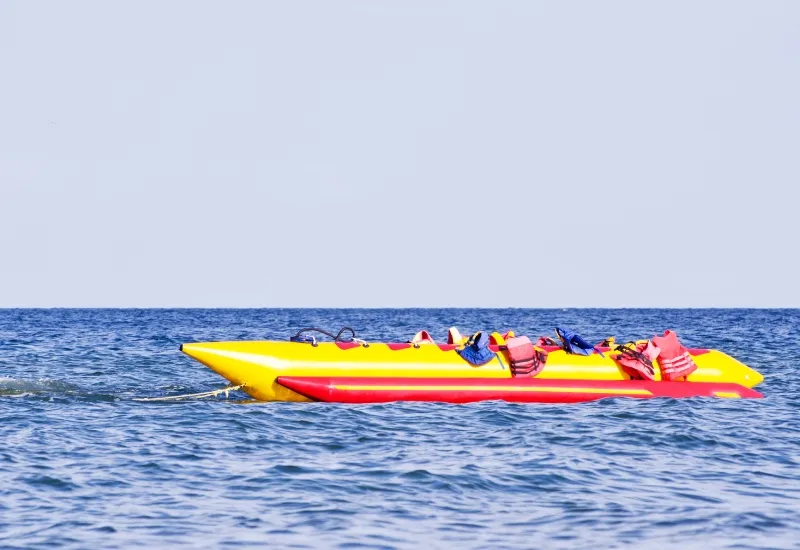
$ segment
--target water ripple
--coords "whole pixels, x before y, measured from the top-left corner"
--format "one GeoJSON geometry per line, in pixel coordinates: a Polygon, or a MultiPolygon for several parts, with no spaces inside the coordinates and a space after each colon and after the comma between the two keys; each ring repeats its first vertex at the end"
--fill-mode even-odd
{"type": "Polygon", "coordinates": [[[800,537],[800,389],[793,355],[800,312],[790,310],[136,310],[0,310],[0,544],[9,548],[124,548],[132,546],[347,548],[588,548],[628,546],[662,548],[798,548],[800,537]],[[614,334],[625,340],[672,327],[691,345],[720,347],[765,373],[764,400],[607,400],[579,405],[532,405],[492,402],[458,405],[407,403],[348,406],[325,404],[254,403],[243,396],[197,402],[140,403],[134,397],[208,391],[224,385],[216,375],[177,352],[177,345],[188,340],[284,338],[299,326],[348,324],[369,339],[398,339],[424,327],[442,335],[452,323],[464,329],[511,328],[531,334],[548,334],[556,324],[569,325],[595,340],[614,334]]]}

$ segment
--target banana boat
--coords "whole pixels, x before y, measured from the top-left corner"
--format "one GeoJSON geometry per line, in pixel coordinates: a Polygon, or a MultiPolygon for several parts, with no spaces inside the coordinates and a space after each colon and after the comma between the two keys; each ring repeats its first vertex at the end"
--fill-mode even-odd
{"type": "Polygon", "coordinates": [[[202,363],[259,401],[375,403],[398,401],[432,401],[464,403],[486,400],[502,400],[516,402],[571,403],[611,397],[647,398],[674,397],[761,398],[762,394],[752,389],[764,380],[762,375],[723,352],[711,349],[685,349],[696,368],[680,380],[665,380],[657,367],[651,379],[635,379],[620,365],[620,349],[596,347],[584,356],[558,346],[536,347],[546,353],[546,362],[533,376],[514,369],[513,351],[502,345],[486,345],[490,359],[479,365],[468,363],[459,353],[463,345],[428,342],[368,343],[354,338],[346,341],[338,340],[334,342],[298,341],[247,341],[188,343],[180,347],[184,353],[202,363]]]}

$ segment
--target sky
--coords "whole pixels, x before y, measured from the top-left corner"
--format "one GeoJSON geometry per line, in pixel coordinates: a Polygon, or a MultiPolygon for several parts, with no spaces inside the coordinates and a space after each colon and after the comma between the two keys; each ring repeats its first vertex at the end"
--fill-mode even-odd
{"type": "Polygon", "coordinates": [[[800,165],[800,2],[790,1],[377,1],[4,1],[0,3],[0,307],[799,307],[800,165]]]}

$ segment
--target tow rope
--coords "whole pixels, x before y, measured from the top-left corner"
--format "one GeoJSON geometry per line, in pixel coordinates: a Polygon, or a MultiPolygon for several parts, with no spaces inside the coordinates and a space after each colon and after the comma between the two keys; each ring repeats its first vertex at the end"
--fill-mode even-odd
{"type": "Polygon", "coordinates": [[[224,393],[227,400],[229,392],[238,390],[244,387],[246,384],[241,384],[236,386],[227,386],[223,388],[206,392],[173,396],[144,398],[133,398],[134,401],[150,402],[159,401],[176,401],[186,399],[199,399],[209,397],[215,397],[224,393]]]}

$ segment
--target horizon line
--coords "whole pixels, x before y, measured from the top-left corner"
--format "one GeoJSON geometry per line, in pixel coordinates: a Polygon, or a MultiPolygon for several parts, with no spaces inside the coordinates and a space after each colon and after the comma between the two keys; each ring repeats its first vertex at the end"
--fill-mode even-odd
{"type": "Polygon", "coordinates": [[[417,310],[449,309],[456,310],[486,310],[507,309],[530,310],[562,310],[623,309],[698,310],[732,309],[749,310],[800,310],[800,306],[0,306],[0,311],[17,310],[202,310],[280,310],[284,309],[307,310],[319,309],[340,310],[394,310],[398,309],[417,310]]]}

